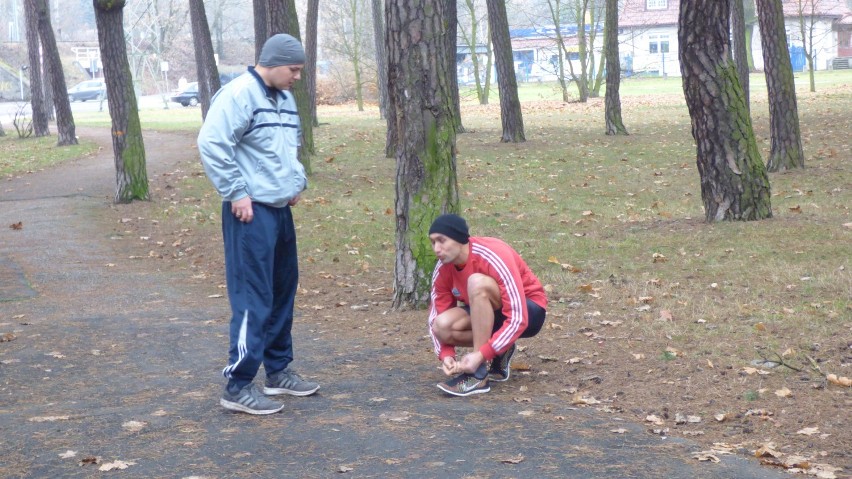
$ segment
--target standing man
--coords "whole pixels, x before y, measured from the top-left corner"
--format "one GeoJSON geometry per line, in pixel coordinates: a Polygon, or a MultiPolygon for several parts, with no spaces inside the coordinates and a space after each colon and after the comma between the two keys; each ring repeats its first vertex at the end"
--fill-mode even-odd
{"type": "Polygon", "coordinates": [[[262,48],[258,64],[216,92],[198,138],[198,146],[205,172],[222,197],[222,224],[225,252],[226,280],[231,310],[229,363],[222,373],[228,380],[220,404],[226,409],[253,414],[270,414],[280,411],[284,405],[265,396],[285,394],[305,397],[319,390],[318,384],[304,380],[288,368],[293,358],[291,330],[298,275],[296,236],[291,210],[307,185],[305,170],[298,160],[300,124],[293,95],[288,91],[299,78],[305,62],[305,53],[299,41],[287,34],[277,34],[268,39],[262,48]],[[262,363],[267,374],[262,392],[252,382],[262,363]]]}
{"type": "Polygon", "coordinates": [[[518,253],[502,240],[488,237],[470,237],[465,219],[453,214],[444,214],[435,219],[429,230],[429,237],[438,261],[433,274],[429,323],[433,344],[445,374],[453,378],[436,386],[450,395],[466,396],[490,391],[489,379],[499,382],[509,380],[510,366],[517,338],[535,337],[545,322],[547,299],[542,285],[518,253]],[[458,361],[455,356],[455,346],[473,347],[472,351],[458,361]]]}

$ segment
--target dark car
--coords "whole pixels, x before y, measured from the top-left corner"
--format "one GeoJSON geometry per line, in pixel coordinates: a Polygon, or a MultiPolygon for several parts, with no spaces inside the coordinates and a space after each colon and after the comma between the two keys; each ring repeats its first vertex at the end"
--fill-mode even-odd
{"type": "Polygon", "coordinates": [[[94,79],[81,82],[77,84],[68,90],[68,96],[70,101],[80,101],[84,102],[88,100],[95,100],[105,98],[106,92],[105,81],[98,79],[94,79]]]}
{"type": "Polygon", "coordinates": [[[193,82],[188,84],[182,91],[171,98],[172,103],[173,102],[179,103],[184,106],[197,106],[199,103],[199,99],[198,82],[193,82]]]}

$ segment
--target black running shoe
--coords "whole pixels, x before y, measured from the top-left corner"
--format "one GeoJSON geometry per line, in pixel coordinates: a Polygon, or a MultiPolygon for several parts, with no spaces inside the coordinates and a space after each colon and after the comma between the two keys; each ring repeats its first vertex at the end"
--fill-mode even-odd
{"type": "Polygon", "coordinates": [[[512,346],[502,354],[493,359],[489,370],[490,380],[497,382],[502,382],[508,380],[510,376],[510,366],[512,358],[516,350],[516,345],[512,343],[512,346]]]}

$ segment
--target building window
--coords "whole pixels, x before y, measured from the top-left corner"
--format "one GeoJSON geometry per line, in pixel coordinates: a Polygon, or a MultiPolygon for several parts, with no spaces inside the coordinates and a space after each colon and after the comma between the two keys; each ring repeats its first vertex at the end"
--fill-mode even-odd
{"type": "Polygon", "coordinates": [[[646,10],[658,10],[667,9],[667,0],[646,0],[646,10]]]}
{"type": "Polygon", "coordinates": [[[669,53],[669,44],[668,35],[649,35],[649,54],[665,53],[669,53]]]}

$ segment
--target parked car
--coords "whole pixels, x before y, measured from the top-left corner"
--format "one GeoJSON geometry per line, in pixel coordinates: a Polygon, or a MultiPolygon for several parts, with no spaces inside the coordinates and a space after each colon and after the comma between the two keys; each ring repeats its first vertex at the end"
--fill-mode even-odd
{"type": "Polygon", "coordinates": [[[105,81],[98,79],[82,81],[68,90],[68,97],[71,102],[78,101],[96,100],[106,97],[106,90],[105,81]]]}
{"type": "Polygon", "coordinates": [[[171,98],[172,103],[173,102],[179,103],[184,106],[197,106],[199,103],[199,99],[198,82],[193,82],[188,84],[182,91],[171,98]]]}

